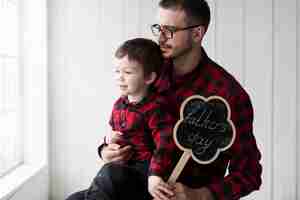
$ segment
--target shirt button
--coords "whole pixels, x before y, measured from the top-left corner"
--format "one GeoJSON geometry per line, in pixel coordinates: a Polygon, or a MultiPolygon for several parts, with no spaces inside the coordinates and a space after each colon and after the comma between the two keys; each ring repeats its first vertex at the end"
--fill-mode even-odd
{"type": "Polygon", "coordinates": [[[122,122],[121,123],[121,128],[125,128],[126,126],[126,122],[124,121],[122,122]]]}

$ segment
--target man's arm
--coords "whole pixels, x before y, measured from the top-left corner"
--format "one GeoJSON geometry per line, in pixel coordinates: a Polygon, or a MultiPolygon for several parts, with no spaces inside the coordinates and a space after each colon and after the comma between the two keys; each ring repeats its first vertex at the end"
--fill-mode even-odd
{"type": "Polygon", "coordinates": [[[166,187],[165,185],[163,192],[164,192],[164,195],[155,196],[154,200],[216,200],[214,197],[212,193],[209,189],[205,187],[193,189],[186,186],[180,183],[177,183],[173,185],[167,184],[169,183],[163,183],[169,186],[166,187]]]}
{"type": "Polygon", "coordinates": [[[261,184],[261,179],[262,167],[260,163],[261,154],[257,146],[255,138],[252,131],[253,115],[253,110],[250,99],[246,93],[244,93],[236,99],[234,107],[231,108],[232,112],[232,119],[236,127],[236,137],[235,141],[233,145],[230,149],[232,156],[228,167],[229,171],[228,175],[221,181],[216,180],[207,187],[214,193],[215,199],[220,200],[230,199],[235,200],[247,195],[254,190],[258,190],[261,184]]]}
{"type": "Polygon", "coordinates": [[[153,155],[150,162],[149,171],[148,175],[154,175],[162,177],[163,179],[167,179],[171,171],[172,163],[172,156],[176,148],[176,146],[173,140],[173,126],[175,123],[175,119],[165,110],[161,107],[157,107],[152,113],[148,120],[148,125],[151,131],[152,137],[155,144],[155,148],[153,152],[153,155]]]}
{"type": "Polygon", "coordinates": [[[261,158],[261,155],[257,147],[255,138],[252,132],[253,114],[253,109],[249,97],[246,95],[240,97],[235,106],[232,118],[237,130],[237,136],[233,146],[231,148],[232,158],[229,164],[229,173],[223,180],[215,180],[205,187],[193,189],[186,186],[180,183],[175,184],[174,196],[169,198],[169,200],[228,200],[226,199],[237,200],[255,190],[258,190],[261,184],[261,179],[262,167],[259,162],[261,158]]]}

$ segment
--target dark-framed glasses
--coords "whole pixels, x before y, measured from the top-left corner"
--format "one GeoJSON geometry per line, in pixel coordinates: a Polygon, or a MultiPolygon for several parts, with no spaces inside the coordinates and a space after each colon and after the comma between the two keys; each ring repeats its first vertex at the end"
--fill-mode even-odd
{"type": "Polygon", "coordinates": [[[168,39],[172,39],[175,32],[186,30],[190,29],[195,28],[199,26],[202,26],[202,24],[195,25],[189,26],[183,28],[179,28],[179,27],[164,25],[154,24],[152,25],[151,26],[151,30],[154,36],[160,36],[160,34],[164,34],[164,36],[168,39]]]}

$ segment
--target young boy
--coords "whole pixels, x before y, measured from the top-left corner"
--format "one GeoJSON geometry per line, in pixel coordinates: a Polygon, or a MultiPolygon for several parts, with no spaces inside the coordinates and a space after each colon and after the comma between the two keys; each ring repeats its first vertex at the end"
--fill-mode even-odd
{"type": "Polygon", "coordinates": [[[152,83],[154,82],[163,63],[163,57],[159,46],[154,42],[147,39],[138,38],[127,41],[120,46],[115,53],[116,62],[116,67],[115,72],[117,85],[121,91],[121,96],[114,104],[110,120],[109,122],[112,128],[112,135],[106,137],[106,143],[116,143],[122,146],[130,145],[134,153],[129,160],[121,162],[118,161],[107,163],[102,167],[86,194],[86,199],[147,199],[151,199],[159,194],[165,186],[163,185],[171,171],[171,153],[175,147],[172,136],[172,130],[174,123],[173,118],[164,110],[165,100],[158,96],[152,83]],[[149,195],[148,190],[150,193],[153,197],[149,195]]]}

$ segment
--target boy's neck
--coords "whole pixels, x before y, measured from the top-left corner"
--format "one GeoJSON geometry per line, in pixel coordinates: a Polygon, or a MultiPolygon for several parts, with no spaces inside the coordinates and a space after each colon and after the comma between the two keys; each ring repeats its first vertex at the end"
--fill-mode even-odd
{"type": "Polygon", "coordinates": [[[147,89],[140,95],[133,96],[131,95],[126,96],[128,97],[128,101],[131,103],[138,103],[142,101],[147,95],[148,93],[148,89],[147,89]]]}

